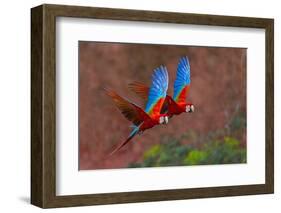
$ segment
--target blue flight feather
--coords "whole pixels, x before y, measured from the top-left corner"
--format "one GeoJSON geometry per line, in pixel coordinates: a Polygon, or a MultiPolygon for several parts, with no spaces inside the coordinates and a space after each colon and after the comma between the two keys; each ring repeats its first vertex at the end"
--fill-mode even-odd
{"type": "Polygon", "coordinates": [[[161,66],[157,68],[156,68],[153,73],[152,76],[152,82],[149,91],[148,96],[148,100],[145,108],[145,112],[149,113],[153,108],[159,99],[167,97],[166,96],[166,95],[168,87],[168,80],[169,82],[167,69],[165,66],[161,66]]]}
{"type": "Polygon", "coordinates": [[[184,87],[190,84],[191,81],[190,76],[190,66],[189,61],[187,57],[184,57],[180,58],[177,69],[176,79],[174,82],[174,92],[173,99],[176,100],[179,95],[184,87]]]}

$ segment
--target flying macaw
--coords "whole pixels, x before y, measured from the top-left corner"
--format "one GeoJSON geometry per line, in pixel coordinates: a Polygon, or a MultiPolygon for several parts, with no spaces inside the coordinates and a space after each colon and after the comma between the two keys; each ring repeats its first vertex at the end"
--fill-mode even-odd
{"type": "MultiPolygon", "coordinates": [[[[190,66],[189,61],[187,57],[181,57],[178,64],[177,70],[176,79],[174,82],[174,93],[172,98],[170,95],[166,95],[165,101],[161,112],[163,113],[167,113],[170,118],[174,115],[178,115],[184,112],[194,112],[194,105],[191,103],[186,102],[186,98],[190,88],[191,79],[190,72],[190,66]]],[[[138,82],[134,82],[130,84],[129,83],[129,88],[142,98],[143,100],[147,100],[149,91],[149,89],[145,84],[138,82]]]]}
{"type": "Polygon", "coordinates": [[[166,95],[168,87],[168,73],[166,67],[160,66],[154,70],[152,77],[152,81],[151,86],[148,90],[148,96],[146,105],[145,110],[135,104],[130,102],[113,91],[106,90],[106,94],[112,98],[114,102],[117,107],[127,119],[133,123],[133,129],[127,139],[116,148],[110,155],[114,154],[115,152],[119,150],[129,142],[134,136],[143,132],[148,129],[160,124],[164,124],[168,123],[168,118],[167,114],[160,114],[166,95]]]}

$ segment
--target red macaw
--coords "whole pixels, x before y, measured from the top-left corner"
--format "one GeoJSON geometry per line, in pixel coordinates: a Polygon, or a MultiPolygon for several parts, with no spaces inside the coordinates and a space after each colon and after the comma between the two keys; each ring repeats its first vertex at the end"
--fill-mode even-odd
{"type": "Polygon", "coordinates": [[[168,122],[168,118],[167,114],[160,114],[166,95],[168,87],[168,73],[166,67],[162,66],[155,69],[152,78],[152,82],[151,86],[148,90],[148,97],[146,105],[145,110],[144,110],[135,104],[130,102],[116,93],[112,91],[106,90],[107,95],[108,95],[112,98],[114,102],[117,107],[127,119],[133,123],[133,129],[128,138],[115,149],[110,155],[114,154],[117,151],[127,144],[135,135],[143,132],[148,129],[160,124],[165,124],[168,122]]]}
{"type": "MultiPolygon", "coordinates": [[[[189,61],[187,57],[182,57],[179,61],[177,69],[176,79],[174,83],[174,92],[173,99],[171,96],[167,95],[166,96],[162,111],[163,113],[167,111],[168,116],[171,117],[174,115],[178,115],[184,112],[194,112],[194,105],[191,103],[186,102],[186,98],[190,88],[190,84],[191,80],[190,75],[190,68],[189,61]]],[[[129,88],[141,97],[142,99],[146,100],[148,96],[149,88],[145,85],[142,83],[138,82],[134,82],[130,84],[129,83],[129,88]]]]}

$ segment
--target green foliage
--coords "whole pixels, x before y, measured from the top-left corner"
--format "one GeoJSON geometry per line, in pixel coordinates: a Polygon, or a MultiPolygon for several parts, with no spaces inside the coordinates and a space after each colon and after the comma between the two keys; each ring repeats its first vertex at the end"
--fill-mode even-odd
{"type": "Polygon", "coordinates": [[[160,153],[161,149],[160,145],[158,144],[153,146],[149,149],[149,150],[145,152],[144,157],[145,159],[151,157],[155,157],[160,153]]]}
{"type": "Polygon", "coordinates": [[[168,142],[162,144],[154,145],[144,153],[143,162],[139,163],[130,164],[129,167],[148,167],[169,166],[192,165],[222,164],[239,163],[246,163],[246,152],[245,148],[241,147],[239,142],[237,139],[230,137],[226,137],[221,141],[212,141],[206,144],[200,149],[196,148],[186,145],[181,145],[179,141],[173,138],[168,142]]]}
{"type": "Polygon", "coordinates": [[[129,164],[129,167],[149,167],[170,166],[193,165],[231,164],[236,163],[246,163],[246,149],[244,145],[242,145],[238,138],[242,139],[241,135],[244,134],[246,126],[245,114],[239,112],[231,119],[224,129],[220,129],[206,133],[205,135],[198,135],[194,130],[190,130],[178,137],[161,137],[163,138],[160,144],[154,145],[147,150],[144,154],[141,162],[129,164]],[[185,141],[192,141],[194,145],[188,145],[182,142],[185,141]]]}
{"type": "Polygon", "coordinates": [[[219,164],[240,163],[245,163],[246,161],[246,152],[245,148],[241,147],[240,148],[240,143],[237,139],[230,137],[226,137],[221,141],[216,141],[209,143],[204,146],[204,149],[207,154],[205,159],[204,159],[200,162],[197,163],[201,164],[219,164]]]}
{"type": "Polygon", "coordinates": [[[183,162],[186,165],[196,165],[201,163],[205,161],[203,160],[206,159],[207,155],[206,151],[195,150],[191,150],[193,151],[190,151],[184,159],[183,162]]]}

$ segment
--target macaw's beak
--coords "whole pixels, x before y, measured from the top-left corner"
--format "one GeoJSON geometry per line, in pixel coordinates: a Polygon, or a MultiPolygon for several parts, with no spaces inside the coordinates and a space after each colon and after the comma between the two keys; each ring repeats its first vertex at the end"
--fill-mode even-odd
{"type": "Polygon", "coordinates": [[[189,112],[190,113],[194,112],[195,109],[193,104],[192,106],[191,104],[189,112]]]}
{"type": "Polygon", "coordinates": [[[165,116],[164,119],[164,124],[168,124],[168,120],[169,120],[168,116],[165,116]]]}

